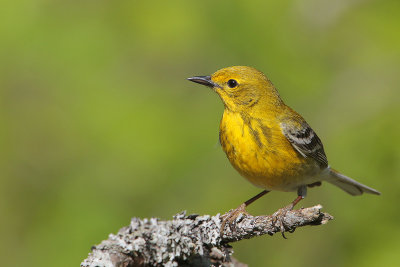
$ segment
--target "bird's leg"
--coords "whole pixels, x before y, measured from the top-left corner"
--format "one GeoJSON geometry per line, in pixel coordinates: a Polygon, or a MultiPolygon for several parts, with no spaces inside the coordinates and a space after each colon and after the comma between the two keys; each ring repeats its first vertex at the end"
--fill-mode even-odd
{"type": "Polygon", "coordinates": [[[233,210],[231,210],[227,213],[221,216],[222,221],[220,231],[220,235],[223,236],[224,230],[227,222],[229,224],[232,231],[235,231],[235,225],[237,217],[241,214],[248,214],[246,210],[246,207],[269,192],[270,191],[265,190],[260,193],[243,203],[237,208],[233,210]]]}
{"type": "MultiPolygon", "coordinates": [[[[278,210],[274,215],[275,217],[274,224],[279,223],[280,230],[283,237],[284,238],[286,239],[285,234],[284,221],[285,215],[286,217],[287,212],[293,210],[294,206],[304,198],[305,198],[307,192],[307,188],[306,186],[302,186],[298,188],[298,196],[292,203],[285,207],[278,210]]],[[[289,232],[293,233],[295,229],[291,230],[289,230],[289,232]]]]}

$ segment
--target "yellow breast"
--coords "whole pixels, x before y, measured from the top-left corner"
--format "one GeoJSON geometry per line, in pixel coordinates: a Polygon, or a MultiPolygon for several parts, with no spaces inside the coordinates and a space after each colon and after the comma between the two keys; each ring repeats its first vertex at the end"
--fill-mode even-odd
{"type": "Polygon", "coordinates": [[[250,117],[245,114],[225,110],[220,126],[220,142],[222,147],[231,163],[239,173],[256,186],[271,190],[290,191],[294,191],[300,185],[311,181],[304,181],[311,178],[307,174],[311,173],[315,166],[314,162],[305,158],[295,151],[292,146],[283,134],[278,123],[272,120],[268,121],[264,119],[250,117]]]}

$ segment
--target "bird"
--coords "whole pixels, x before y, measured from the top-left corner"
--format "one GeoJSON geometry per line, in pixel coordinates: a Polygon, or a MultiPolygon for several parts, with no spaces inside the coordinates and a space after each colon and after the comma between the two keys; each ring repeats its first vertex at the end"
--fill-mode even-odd
{"type": "Polygon", "coordinates": [[[284,238],[284,230],[283,219],[287,212],[293,209],[296,204],[307,196],[307,187],[319,186],[323,182],[331,183],[351,195],[356,196],[366,193],[380,195],[379,191],[360,183],[330,167],[322,142],[315,132],[301,115],[284,103],[277,90],[269,79],[260,71],[252,67],[244,66],[234,66],[221,69],[209,76],[194,76],[186,79],[193,82],[209,87],[218,94],[224,105],[224,110],[219,129],[219,140],[222,148],[233,167],[245,178],[254,185],[264,190],[224,216],[221,226],[221,234],[225,228],[226,223],[232,224],[238,216],[243,213],[247,214],[246,207],[270,191],[297,192],[297,198],[287,206],[281,210],[279,217],[280,229],[284,238]]]}

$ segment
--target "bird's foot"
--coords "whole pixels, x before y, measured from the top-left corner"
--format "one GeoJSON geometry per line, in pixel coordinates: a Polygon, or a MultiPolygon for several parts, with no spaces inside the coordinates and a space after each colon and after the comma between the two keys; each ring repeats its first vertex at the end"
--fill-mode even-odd
{"type": "Polygon", "coordinates": [[[236,233],[236,226],[237,220],[239,216],[245,214],[245,215],[249,215],[249,214],[246,210],[246,205],[247,204],[243,203],[238,208],[231,210],[223,215],[221,216],[222,224],[221,222],[220,234],[221,238],[223,236],[226,224],[228,223],[229,226],[232,232],[236,233]]]}
{"type": "MultiPolygon", "coordinates": [[[[284,222],[287,212],[293,210],[294,205],[292,203],[287,206],[278,210],[278,211],[273,214],[274,218],[273,223],[274,226],[279,226],[280,230],[281,233],[283,238],[287,239],[284,233],[286,232],[284,222]]],[[[288,230],[288,232],[292,233],[296,230],[294,229],[290,229],[292,230],[288,230]]]]}

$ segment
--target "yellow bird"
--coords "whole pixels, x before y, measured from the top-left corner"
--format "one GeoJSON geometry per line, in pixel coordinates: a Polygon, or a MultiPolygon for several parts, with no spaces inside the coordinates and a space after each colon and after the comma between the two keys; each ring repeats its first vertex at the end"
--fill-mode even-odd
{"type": "MultiPolygon", "coordinates": [[[[224,219],[221,229],[223,231],[227,220],[231,222],[241,213],[245,213],[245,207],[272,190],[289,192],[297,191],[298,196],[285,210],[291,210],[302,199],[306,196],[307,188],[320,184],[324,181],[334,184],[351,195],[360,195],[366,193],[380,195],[378,191],[360,183],[340,173],[329,166],[321,140],[304,119],[299,114],[284,103],[270,80],[261,72],[253,68],[245,66],[234,66],[219,70],[210,76],[196,76],[187,79],[191,81],[210,87],[220,96],[225,108],[220,125],[219,139],[222,147],[232,165],[240,174],[257,187],[266,189],[259,194],[247,201],[234,210],[224,219]]],[[[281,229],[283,233],[283,226],[281,221],[281,229]]]]}

